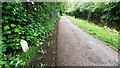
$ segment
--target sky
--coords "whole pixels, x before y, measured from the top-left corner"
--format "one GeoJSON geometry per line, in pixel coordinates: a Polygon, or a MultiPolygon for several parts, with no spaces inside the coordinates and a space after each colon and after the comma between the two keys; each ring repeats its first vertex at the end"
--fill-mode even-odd
{"type": "Polygon", "coordinates": [[[68,2],[72,3],[74,0],[68,0],[68,2]]]}

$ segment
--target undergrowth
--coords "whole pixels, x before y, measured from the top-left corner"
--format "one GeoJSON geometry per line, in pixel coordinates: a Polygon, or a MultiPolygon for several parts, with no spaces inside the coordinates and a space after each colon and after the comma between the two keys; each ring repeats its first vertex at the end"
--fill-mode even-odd
{"type": "MultiPolygon", "coordinates": [[[[2,36],[2,43],[0,39],[0,68],[10,68],[10,67],[14,68],[18,67],[23,68],[27,66],[29,66],[29,62],[36,54],[36,52],[35,51],[38,46],[42,46],[42,45],[46,38],[48,38],[51,33],[52,32],[53,32],[55,20],[56,20],[57,16],[56,6],[55,6],[58,3],[51,3],[39,2],[41,3],[33,2],[3,2],[2,5],[2,32],[0,32],[2,36]],[[28,52],[24,53],[23,54],[21,46],[20,44],[20,40],[23,39],[26,41],[27,41],[29,47],[30,47],[28,52]],[[32,7],[29,7],[30,6],[32,7]]],[[[60,3],[57,7],[59,8],[62,3],[60,3]]],[[[62,7],[61,9],[58,10],[62,10],[62,7]]],[[[1,24],[0,27],[1,29],[1,24]]],[[[1,36],[0,38],[1,40],[1,36]]]]}
{"type": "MultiPolygon", "coordinates": [[[[41,41],[38,46],[29,46],[29,49],[27,52],[22,52],[18,54],[15,55],[11,54],[7,54],[9,55],[2,54],[2,60],[0,62],[0,68],[5,67],[6,68],[7,67],[8,68],[15,67],[13,68],[17,67],[21,67],[26,68],[24,67],[29,67],[29,63],[37,54],[37,48],[43,44],[40,44],[44,42],[41,41]]],[[[55,26],[55,21],[59,18],[56,19],[52,19],[49,23],[48,21],[48,25],[45,26],[44,29],[47,30],[48,34],[47,32],[45,37],[44,35],[44,39],[41,40],[44,40],[49,37],[49,33],[50,35],[53,31],[55,26]]],[[[44,65],[40,64],[39,67],[42,67],[44,65]]],[[[2,49],[4,49],[3,46],[2,49]]],[[[29,45],[29,43],[27,44],[29,45]]]]}

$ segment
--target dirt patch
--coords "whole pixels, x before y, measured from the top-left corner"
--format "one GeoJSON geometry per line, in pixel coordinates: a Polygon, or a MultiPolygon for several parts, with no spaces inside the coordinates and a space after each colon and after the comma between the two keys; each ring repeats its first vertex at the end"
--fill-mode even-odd
{"type": "Polygon", "coordinates": [[[58,19],[55,24],[55,30],[51,33],[50,33],[48,38],[44,41],[43,45],[38,48],[37,51],[37,56],[30,62],[30,66],[34,66],[35,67],[41,64],[45,65],[46,66],[55,66],[56,64],[56,58],[57,44],[56,46],[57,40],[57,23],[58,19]]]}

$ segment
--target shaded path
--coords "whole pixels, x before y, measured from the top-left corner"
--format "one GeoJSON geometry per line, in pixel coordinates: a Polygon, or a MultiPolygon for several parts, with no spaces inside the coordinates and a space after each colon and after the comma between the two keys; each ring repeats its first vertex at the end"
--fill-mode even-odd
{"type": "Polygon", "coordinates": [[[113,50],[109,47],[103,42],[99,40],[98,40],[92,36],[87,33],[83,30],[75,25],[65,17],[61,17],[61,18],[58,23],[58,28],[57,45],[57,63],[56,61],[57,66],[113,66],[117,65],[118,59],[118,53],[113,50]]]}

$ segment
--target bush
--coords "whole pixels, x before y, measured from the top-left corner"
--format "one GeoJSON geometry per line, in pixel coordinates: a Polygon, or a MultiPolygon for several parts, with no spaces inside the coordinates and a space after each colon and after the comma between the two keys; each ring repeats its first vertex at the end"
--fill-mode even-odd
{"type": "Polygon", "coordinates": [[[94,21],[95,20],[104,22],[106,24],[111,24],[120,25],[119,23],[120,17],[120,8],[119,4],[120,6],[120,1],[118,2],[110,2],[102,3],[104,2],[91,3],[93,2],[87,3],[81,3],[80,2],[79,7],[75,8],[73,8],[74,10],[66,13],[71,16],[75,16],[76,18],[80,18],[89,20],[90,21],[94,21]]]}
{"type": "MultiPolygon", "coordinates": [[[[54,23],[57,17],[54,12],[53,14],[54,18],[51,18],[51,16],[50,12],[53,11],[55,12],[56,10],[56,6],[54,6],[58,3],[54,3],[34,2],[6,2],[2,3],[2,36],[2,45],[0,47],[1,50],[0,53],[2,56],[0,58],[2,58],[0,65],[4,67],[12,67],[16,66],[17,67],[22,66],[26,66],[26,64],[28,64],[30,59],[34,56],[35,52],[35,47],[43,45],[41,43],[48,37],[47,35],[51,32],[53,31],[54,27],[54,23]],[[27,41],[30,48],[30,50],[28,52],[24,53],[21,54],[21,47],[19,41],[20,43],[20,39],[23,39],[27,41]]],[[[57,5],[58,9],[61,3],[57,5]]],[[[0,43],[1,45],[1,40],[0,43]]]]}

